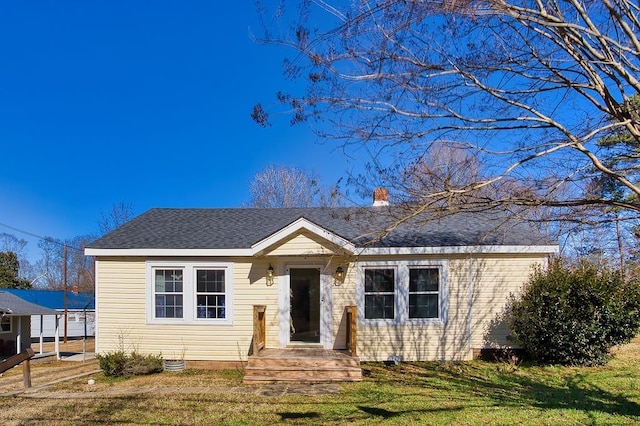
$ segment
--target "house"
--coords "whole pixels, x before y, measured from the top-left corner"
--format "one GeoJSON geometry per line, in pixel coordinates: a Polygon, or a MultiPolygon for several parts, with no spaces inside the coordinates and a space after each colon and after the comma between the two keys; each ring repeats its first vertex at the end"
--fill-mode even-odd
{"type": "MultiPolygon", "coordinates": [[[[74,338],[93,336],[95,331],[95,297],[94,293],[67,291],[66,296],[67,326],[67,337],[74,338]]],[[[60,333],[64,336],[65,292],[61,290],[14,289],[3,289],[6,291],[27,301],[57,311],[60,319],[60,333]]],[[[31,342],[37,341],[41,335],[46,339],[51,339],[55,336],[56,328],[56,317],[50,316],[33,315],[31,319],[31,342]]]]}
{"type": "Polygon", "coordinates": [[[544,264],[558,246],[527,224],[494,212],[455,215],[429,221],[397,221],[407,213],[399,207],[380,206],[364,207],[256,209],[252,208],[188,209],[151,209],[89,245],[84,254],[96,257],[96,352],[104,352],[129,347],[144,353],[160,353],[166,358],[183,358],[194,364],[243,362],[262,348],[313,348],[325,350],[350,348],[363,361],[410,360],[468,360],[483,348],[510,345],[508,328],[498,320],[508,297],[525,283],[534,264],[544,264]]]}
{"type": "MultiPolygon", "coordinates": [[[[30,332],[31,317],[35,315],[40,316],[50,316],[57,320],[58,313],[54,310],[29,302],[2,289],[0,292],[0,359],[12,356],[30,347],[30,332]]],[[[56,338],[56,350],[59,359],[59,347],[57,337],[56,338]]],[[[42,353],[42,345],[39,352],[42,353]]]]}

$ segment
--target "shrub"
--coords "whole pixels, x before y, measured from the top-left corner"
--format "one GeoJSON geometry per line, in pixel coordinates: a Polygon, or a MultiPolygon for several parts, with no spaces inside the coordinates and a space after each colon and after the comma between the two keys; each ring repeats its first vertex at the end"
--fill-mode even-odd
{"type": "Polygon", "coordinates": [[[142,375],[160,372],[164,369],[161,355],[144,355],[134,352],[127,354],[123,351],[115,351],[102,354],[97,354],[96,357],[98,359],[100,367],[103,371],[105,375],[115,377],[129,377],[135,375],[142,375]]]}
{"type": "Polygon", "coordinates": [[[640,327],[640,284],[634,280],[624,281],[619,273],[583,261],[574,266],[565,266],[559,257],[550,261],[547,269],[535,268],[520,298],[512,298],[509,315],[511,329],[516,339],[535,361],[545,364],[580,365],[597,365],[607,363],[611,347],[630,341],[637,333],[640,327]]]}

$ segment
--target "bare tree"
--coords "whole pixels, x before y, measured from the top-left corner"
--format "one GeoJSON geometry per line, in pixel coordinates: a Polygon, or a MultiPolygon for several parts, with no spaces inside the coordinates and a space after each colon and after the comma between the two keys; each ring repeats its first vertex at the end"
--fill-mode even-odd
{"type": "MultiPolygon", "coordinates": [[[[327,1],[300,0],[291,16],[282,2],[274,13],[279,22],[291,22],[291,33],[276,33],[266,26],[262,41],[292,47],[293,59],[285,61],[287,76],[307,81],[306,93],[277,93],[277,102],[286,107],[283,111],[257,104],[251,116],[263,126],[274,112],[291,114],[293,123],[312,122],[320,136],[340,140],[347,150],[353,144],[365,144],[376,173],[398,166],[403,170],[425,156],[433,142],[461,144],[483,164],[483,172],[463,185],[424,186],[425,192],[408,215],[419,215],[428,208],[459,199],[461,194],[481,194],[480,190],[504,182],[512,189],[454,204],[456,210],[478,210],[493,206],[553,209],[553,217],[569,221],[596,223],[606,219],[591,207],[616,207],[635,217],[640,212],[639,155],[624,158],[625,167],[616,167],[615,155],[597,142],[613,130],[621,130],[640,142],[640,121],[625,106],[631,97],[640,93],[640,7],[630,0],[547,1],[529,0],[452,0],[366,1],[331,4],[327,1]],[[624,198],[591,190],[595,179],[605,176],[625,191],[624,198]]],[[[387,177],[390,184],[402,190],[407,181],[402,173],[387,177]]]]}
{"type": "Polygon", "coordinates": [[[107,212],[101,212],[100,218],[98,221],[98,228],[101,236],[119,227],[128,221],[135,217],[135,213],[134,204],[131,202],[126,202],[122,201],[118,203],[113,203],[111,209],[107,212]]]}
{"type": "MultiPolygon", "coordinates": [[[[455,199],[451,198],[446,201],[448,205],[458,204],[466,202],[473,196],[482,196],[485,191],[479,190],[474,193],[464,190],[469,186],[473,186],[477,181],[481,180],[482,166],[477,157],[463,146],[451,143],[433,142],[420,157],[416,159],[401,171],[397,180],[401,183],[401,193],[406,195],[411,202],[428,202],[424,197],[437,192],[444,192],[459,195],[455,199]]],[[[437,204],[442,204],[444,200],[438,200],[437,204]]]]}
{"type": "Polygon", "coordinates": [[[0,251],[7,252],[12,252],[19,256],[24,255],[25,250],[28,243],[26,240],[17,238],[15,235],[7,233],[0,233],[0,251]]]}
{"type": "Polygon", "coordinates": [[[46,287],[59,290],[64,289],[65,278],[64,273],[65,269],[64,265],[66,259],[66,266],[67,278],[66,276],[67,288],[71,291],[94,291],[94,263],[91,258],[84,256],[84,248],[96,237],[92,235],[84,235],[65,240],[54,239],[50,237],[40,240],[39,245],[41,252],[41,257],[36,266],[41,273],[47,284],[46,287]]]}
{"type": "Polygon", "coordinates": [[[62,252],[64,243],[61,241],[50,237],[46,237],[38,242],[38,246],[41,251],[41,257],[36,263],[36,267],[42,274],[46,283],[46,287],[52,289],[58,289],[62,287],[63,283],[63,256],[62,252]]]}
{"type": "Polygon", "coordinates": [[[249,204],[253,207],[264,208],[287,207],[303,207],[323,205],[336,205],[339,201],[339,191],[337,186],[326,190],[321,186],[318,179],[297,168],[272,165],[269,165],[253,177],[249,189],[251,198],[249,204]]]}
{"type": "Polygon", "coordinates": [[[28,280],[35,278],[35,273],[33,265],[28,261],[26,247],[28,243],[25,239],[21,239],[10,233],[0,233],[0,252],[12,252],[16,254],[19,264],[19,276],[28,280]]]}

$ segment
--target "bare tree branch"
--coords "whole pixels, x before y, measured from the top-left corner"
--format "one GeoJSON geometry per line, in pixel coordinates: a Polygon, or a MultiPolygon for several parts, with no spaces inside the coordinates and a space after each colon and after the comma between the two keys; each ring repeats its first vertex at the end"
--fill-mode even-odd
{"type": "MultiPolygon", "coordinates": [[[[627,101],[640,92],[640,8],[630,0],[549,1],[535,0],[457,0],[363,1],[350,4],[301,0],[301,15],[292,17],[279,7],[278,19],[294,22],[295,34],[265,32],[262,42],[283,44],[294,49],[294,60],[287,62],[288,74],[308,81],[306,93],[280,94],[277,100],[291,112],[295,123],[315,120],[320,136],[337,139],[346,148],[363,143],[371,154],[372,170],[399,193],[407,189],[401,173],[393,174],[392,169],[403,170],[424,155],[432,144],[451,141],[471,148],[484,168],[473,183],[445,190],[433,188],[421,196],[406,196],[423,204],[414,208],[416,214],[451,203],[452,210],[461,211],[494,206],[543,206],[561,216],[564,208],[616,208],[640,213],[640,165],[634,152],[611,153],[598,142],[615,129],[623,129],[640,144],[640,122],[624,108],[627,101]],[[593,190],[592,182],[604,176],[618,183],[627,194],[623,197],[593,190]],[[500,182],[527,197],[507,192],[492,196],[500,182]],[[322,14],[328,14],[330,24],[322,28],[322,14]],[[612,154],[625,161],[625,168],[619,167],[612,154]]],[[[269,112],[265,111],[258,121],[268,122],[269,112]]]]}

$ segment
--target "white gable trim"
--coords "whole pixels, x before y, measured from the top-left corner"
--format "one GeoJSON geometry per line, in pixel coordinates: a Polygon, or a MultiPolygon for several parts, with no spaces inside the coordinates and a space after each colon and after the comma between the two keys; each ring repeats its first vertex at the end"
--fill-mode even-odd
{"type": "Polygon", "coordinates": [[[521,254],[544,253],[558,253],[560,248],[556,245],[538,245],[524,246],[502,245],[491,245],[483,246],[478,246],[417,247],[365,248],[358,252],[359,255],[420,255],[443,254],[467,254],[471,253],[496,254],[521,254]]]}
{"type": "Polygon", "coordinates": [[[352,253],[356,250],[355,246],[347,240],[309,221],[304,218],[300,218],[266,238],[258,242],[252,246],[253,255],[257,255],[269,247],[277,243],[301,230],[306,230],[352,253]]]}

